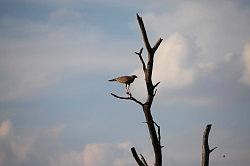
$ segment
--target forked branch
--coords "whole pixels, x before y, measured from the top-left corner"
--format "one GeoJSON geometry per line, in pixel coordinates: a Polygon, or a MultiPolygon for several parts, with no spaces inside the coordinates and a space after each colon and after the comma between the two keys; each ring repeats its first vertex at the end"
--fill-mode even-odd
{"type": "Polygon", "coordinates": [[[159,84],[159,82],[154,85],[156,86],[153,85],[152,80],[152,73],[153,69],[154,55],[155,53],[162,41],[162,39],[159,39],[156,43],[153,48],[150,45],[147,35],[142,18],[137,14],[137,19],[142,35],[144,43],[148,53],[147,66],[145,71],[144,72],[145,76],[145,80],[147,88],[147,100],[144,104],[143,106],[143,110],[146,120],[151,140],[153,146],[155,161],[154,165],[157,166],[162,166],[162,154],[160,140],[159,142],[160,134],[158,130],[158,136],[155,127],[153,118],[151,112],[151,108],[153,100],[157,90],[155,89],[159,84]]]}
{"type": "Polygon", "coordinates": [[[140,153],[141,159],[141,160],[145,166],[149,166],[148,165],[143,155],[141,154],[140,153]]]}
{"type": "Polygon", "coordinates": [[[125,97],[119,96],[115,94],[111,93],[111,95],[119,99],[127,100],[131,100],[142,106],[143,106],[143,103],[133,97],[131,96],[133,95],[129,94],[129,97],[125,97]]]}
{"type": "Polygon", "coordinates": [[[134,158],[136,161],[138,165],[139,166],[145,166],[143,162],[141,161],[135,149],[135,147],[132,147],[131,150],[132,153],[134,158]]]}
{"type": "MultiPolygon", "coordinates": [[[[142,35],[143,39],[148,55],[147,63],[146,64],[142,56],[143,47],[139,52],[135,52],[135,54],[139,55],[140,61],[141,61],[145,77],[145,80],[147,88],[147,100],[143,103],[132,96],[132,94],[127,94],[129,95],[128,97],[124,97],[118,96],[112,93],[110,94],[113,96],[119,99],[135,101],[134,102],[142,106],[147,125],[151,141],[153,147],[155,160],[154,162],[154,166],[162,166],[162,147],[160,142],[161,140],[160,126],[155,123],[152,116],[151,112],[151,108],[154,97],[157,91],[156,87],[161,83],[159,82],[158,82],[154,85],[152,82],[152,73],[153,67],[154,55],[156,51],[160,45],[162,41],[161,37],[156,43],[153,48],[150,45],[144,25],[142,18],[137,14],[137,19],[142,35]],[[155,126],[157,126],[157,132],[155,126]]],[[[146,166],[148,165],[144,157],[141,154],[141,160],[139,157],[134,147],[132,147],[131,150],[132,153],[134,158],[139,166],[146,166]]]]}
{"type": "Polygon", "coordinates": [[[209,135],[211,128],[212,125],[210,124],[208,124],[205,129],[203,135],[202,151],[202,161],[201,166],[209,166],[209,161],[210,153],[216,149],[218,147],[215,147],[211,149],[209,147],[208,141],[209,135]]]}

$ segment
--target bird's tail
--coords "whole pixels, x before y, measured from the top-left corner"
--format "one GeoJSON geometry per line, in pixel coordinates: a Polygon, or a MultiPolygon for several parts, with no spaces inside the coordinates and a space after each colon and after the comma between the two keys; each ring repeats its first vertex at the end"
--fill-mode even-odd
{"type": "Polygon", "coordinates": [[[110,79],[112,80],[107,80],[110,81],[116,81],[116,79],[110,79]]]}

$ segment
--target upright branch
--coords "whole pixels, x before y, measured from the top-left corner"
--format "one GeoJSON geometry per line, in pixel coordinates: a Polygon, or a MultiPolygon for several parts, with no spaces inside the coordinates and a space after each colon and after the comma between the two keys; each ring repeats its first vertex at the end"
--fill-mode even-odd
{"type": "Polygon", "coordinates": [[[153,95],[154,91],[154,87],[152,81],[152,75],[153,67],[154,55],[156,51],[161,43],[163,39],[160,38],[152,48],[149,42],[145,28],[142,18],[137,14],[137,20],[139,24],[140,29],[142,34],[143,40],[148,53],[148,60],[146,70],[144,70],[145,79],[147,87],[148,95],[148,102],[152,103],[153,95]]]}
{"type": "MultiPolygon", "coordinates": [[[[151,142],[153,147],[155,160],[154,165],[155,166],[162,166],[162,148],[161,143],[160,126],[154,122],[151,112],[151,106],[157,90],[156,88],[159,84],[161,82],[158,82],[154,85],[152,82],[152,76],[153,66],[154,56],[156,51],[160,45],[163,39],[160,38],[152,48],[151,46],[148,39],[147,34],[142,18],[137,14],[137,19],[142,35],[145,47],[146,47],[147,52],[148,56],[146,64],[142,56],[142,54],[143,48],[141,48],[139,52],[135,52],[135,54],[139,55],[139,58],[142,64],[142,68],[144,73],[146,86],[147,88],[147,98],[145,102],[142,102],[132,97],[132,94],[129,94],[129,97],[124,97],[118,96],[112,93],[110,94],[113,96],[119,99],[129,100],[133,101],[142,106],[147,125],[150,136],[151,142]],[[156,126],[158,130],[156,131],[155,126],[156,126]]],[[[133,148],[132,146],[131,151],[135,160],[139,166],[146,166],[148,165],[144,157],[141,154],[141,160],[139,157],[134,147],[133,148]]]]}
{"type": "Polygon", "coordinates": [[[147,34],[142,18],[137,14],[137,19],[142,35],[145,47],[146,47],[148,55],[147,64],[146,68],[144,71],[145,80],[147,89],[147,99],[143,106],[143,109],[147,124],[151,140],[153,147],[155,158],[155,166],[161,166],[162,164],[162,153],[161,149],[162,147],[160,141],[161,135],[160,137],[160,133],[158,130],[158,136],[155,127],[155,123],[152,116],[151,111],[151,106],[153,101],[154,95],[155,97],[156,92],[155,88],[159,85],[160,81],[154,85],[153,86],[152,80],[153,62],[155,53],[162,41],[161,37],[152,48],[151,46],[148,39],[147,34]]]}
{"type": "Polygon", "coordinates": [[[149,42],[146,31],[144,25],[142,18],[143,17],[140,17],[137,13],[137,20],[139,24],[143,38],[145,46],[148,52],[152,51],[152,49],[149,42]]]}
{"type": "Polygon", "coordinates": [[[143,162],[139,157],[134,147],[132,147],[131,150],[132,153],[134,158],[139,166],[146,166],[143,162]]]}
{"type": "Polygon", "coordinates": [[[203,137],[202,152],[202,161],[201,166],[209,166],[209,159],[210,153],[216,149],[218,147],[215,147],[211,149],[209,147],[208,141],[209,135],[211,128],[212,125],[210,124],[209,123],[206,127],[205,131],[204,129],[203,137]]]}
{"type": "Polygon", "coordinates": [[[142,54],[143,48],[141,48],[140,52],[135,52],[135,54],[139,55],[139,57],[142,63],[144,73],[146,71],[146,67],[143,57],[142,59],[142,54]]]}
{"type": "Polygon", "coordinates": [[[145,166],[149,166],[148,165],[143,155],[141,154],[140,153],[141,159],[141,160],[145,166]]]}

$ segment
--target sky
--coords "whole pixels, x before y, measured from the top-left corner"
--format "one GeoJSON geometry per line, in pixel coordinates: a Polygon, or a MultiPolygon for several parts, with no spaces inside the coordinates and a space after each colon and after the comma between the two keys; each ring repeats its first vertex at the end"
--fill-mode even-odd
{"type": "MultiPolygon", "coordinates": [[[[142,16],[152,46],[161,37],[163,41],[156,53],[153,74],[153,82],[161,81],[152,108],[154,119],[161,127],[163,150],[163,165],[180,166],[200,165],[201,155],[202,134],[207,124],[212,124],[209,140],[210,147],[218,147],[211,155],[210,164],[222,166],[248,166],[250,162],[250,120],[250,4],[248,0],[219,0],[201,1],[171,0],[167,1],[131,0],[124,1],[108,0],[0,0],[0,166],[121,166],[136,165],[129,148],[135,146],[138,153],[142,153],[149,163],[153,164],[153,153],[148,132],[144,123],[144,116],[141,107],[130,101],[119,100],[111,96],[111,92],[126,97],[124,85],[108,82],[107,80],[122,75],[135,74],[139,76],[131,86],[131,92],[138,100],[145,101],[146,96],[145,85],[140,60],[134,52],[145,46],[136,19],[136,12],[142,16]]],[[[146,59],[145,48],[142,56],[146,59]]]]}

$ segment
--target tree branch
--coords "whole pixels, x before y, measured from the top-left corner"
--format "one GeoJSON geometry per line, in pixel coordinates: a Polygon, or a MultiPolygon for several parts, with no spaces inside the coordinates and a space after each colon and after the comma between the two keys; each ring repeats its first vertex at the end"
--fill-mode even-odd
{"type": "Polygon", "coordinates": [[[203,135],[202,151],[202,162],[201,160],[202,164],[200,165],[205,166],[209,166],[209,161],[210,153],[218,147],[214,147],[214,148],[210,150],[208,142],[209,135],[211,128],[212,125],[210,124],[208,124],[205,129],[203,135]]]}
{"type": "MultiPolygon", "coordinates": [[[[153,147],[155,159],[155,166],[162,166],[162,154],[160,142],[159,142],[157,134],[155,127],[153,118],[151,112],[151,108],[154,96],[156,93],[156,91],[154,91],[154,87],[155,88],[152,82],[152,75],[154,58],[154,54],[156,50],[159,46],[162,40],[163,39],[159,39],[156,43],[153,49],[152,47],[151,47],[149,42],[142,18],[137,14],[137,19],[140,27],[144,42],[146,48],[148,53],[148,57],[146,71],[144,71],[145,76],[145,80],[147,88],[147,101],[144,103],[143,108],[144,113],[146,120],[150,136],[153,147]]],[[[157,85],[159,84],[158,82],[157,85]]]]}
{"type": "Polygon", "coordinates": [[[153,90],[154,88],[155,89],[154,91],[153,95],[153,99],[154,98],[157,92],[157,89],[156,89],[155,88],[159,85],[161,83],[159,82],[157,83],[153,86],[153,90]]]}
{"type": "Polygon", "coordinates": [[[155,121],[154,123],[157,127],[158,129],[158,133],[157,131],[158,135],[158,140],[160,144],[161,148],[162,147],[164,146],[161,146],[161,138],[160,127],[155,121]]]}
{"type": "Polygon", "coordinates": [[[157,88],[154,92],[153,97],[156,95],[157,91],[157,88]]]}
{"type": "MultiPolygon", "coordinates": [[[[155,52],[158,48],[162,41],[161,37],[156,43],[153,48],[150,45],[144,25],[142,18],[137,13],[137,19],[142,35],[145,46],[148,54],[147,63],[146,65],[145,62],[143,58],[142,57],[142,53],[143,49],[141,49],[139,53],[135,52],[139,57],[140,58],[145,76],[145,80],[147,88],[147,100],[143,103],[140,101],[134,98],[130,93],[128,97],[123,97],[115,95],[116,94],[111,93],[111,95],[119,99],[130,100],[131,100],[142,106],[147,125],[150,136],[151,142],[153,147],[155,160],[154,162],[154,166],[162,166],[162,147],[160,142],[161,138],[160,130],[160,126],[155,123],[154,122],[151,112],[151,108],[154,97],[156,93],[157,89],[154,89],[159,85],[160,81],[154,85],[153,86],[152,79],[152,74],[154,58],[154,54],[155,52]],[[156,125],[158,129],[156,132],[156,127],[155,128],[156,125]]],[[[139,159],[139,158],[134,147],[133,148],[132,146],[131,151],[136,161],[139,166],[147,166],[147,165],[146,161],[142,155],[141,154],[142,159],[139,159]]]]}
{"type": "Polygon", "coordinates": [[[140,56],[139,57],[143,66],[143,70],[145,73],[146,69],[146,66],[141,54],[142,54],[143,48],[141,48],[139,53],[137,52],[134,53],[140,56]]]}
{"type": "Polygon", "coordinates": [[[140,153],[141,159],[141,160],[145,166],[149,166],[148,165],[143,155],[141,154],[140,153]]]}
{"type": "Polygon", "coordinates": [[[152,49],[148,40],[148,39],[144,25],[142,18],[142,17],[139,16],[137,12],[137,18],[142,34],[143,38],[147,51],[150,52],[152,51],[152,49]]]}
{"type": "Polygon", "coordinates": [[[130,93],[129,97],[123,97],[116,95],[112,93],[110,93],[111,95],[119,99],[130,100],[131,100],[142,106],[143,106],[143,103],[133,97],[132,96],[130,93]]]}
{"type": "Polygon", "coordinates": [[[136,151],[134,146],[133,148],[132,146],[131,151],[132,153],[134,158],[139,166],[145,166],[143,162],[142,162],[138,156],[136,151]]]}
{"type": "Polygon", "coordinates": [[[216,149],[217,148],[219,147],[215,147],[211,149],[210,149],[209,153],[210,153],[216,149]]]}
{"type": "Polygon", "coordinates": [[[154,85],[154,89],[161,83],[159,82],[158,82],[154,85]]]}
{"type": "Polygon", "coordinates": [[[152,49],[155,54],[156,49],[157,50],[163,39],[160,38],[156,43],[152,49]]]}

